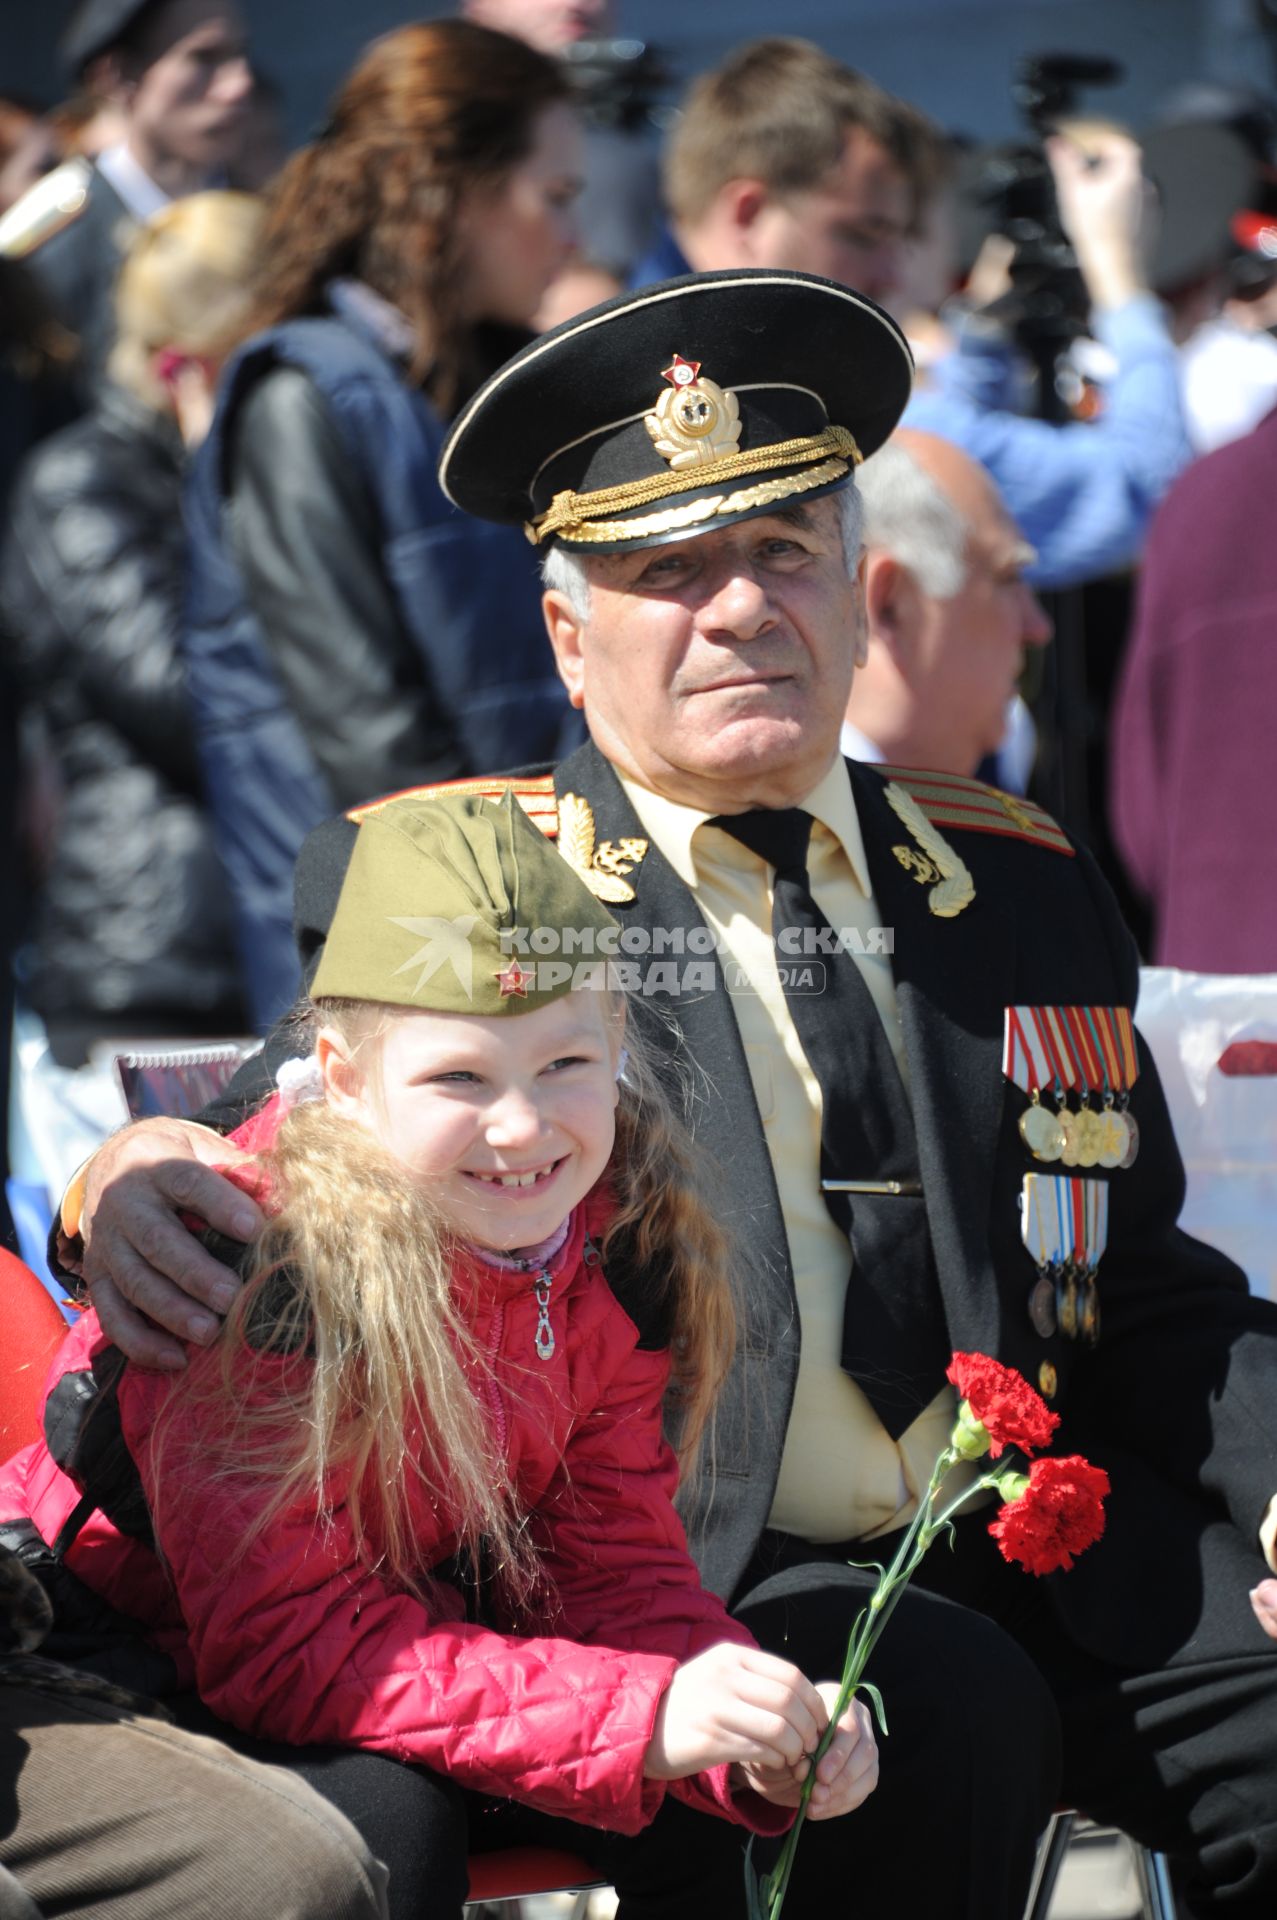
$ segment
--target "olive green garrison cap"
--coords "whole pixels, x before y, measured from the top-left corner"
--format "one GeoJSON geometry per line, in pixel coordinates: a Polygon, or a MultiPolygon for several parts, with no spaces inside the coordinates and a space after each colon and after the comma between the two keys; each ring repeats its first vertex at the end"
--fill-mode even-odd
{"type": "Polygon", "coordinates": [[[315,999],[340,998],[439,1011],[512,1016],[549,1003],[571,988],[571,968],[546,963],[590,952],[590,936],[617,924],[547,837],[527,817],[511,791],[494,799],[467,792],[398,797],[364,816],[312,987],[315,999]]]}

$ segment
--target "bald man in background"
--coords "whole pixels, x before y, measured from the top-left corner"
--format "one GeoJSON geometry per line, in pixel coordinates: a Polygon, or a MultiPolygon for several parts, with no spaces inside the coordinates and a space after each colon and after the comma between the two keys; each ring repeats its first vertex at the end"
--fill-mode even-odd
{"type": "Polygon", "coordinates": [[[842,739],[842,751],[856,759],[970,775],[1004,742],[1010,708],[1028,650],[1048,644],[1052,625],[1023,574],[1035,559],[1034,549],[1021,537],[987,471],[951,442],[927,433],[903,428],[860,470],[859,483],[866,510],[864,580],[868,657],[853,682],[842,739]]]}

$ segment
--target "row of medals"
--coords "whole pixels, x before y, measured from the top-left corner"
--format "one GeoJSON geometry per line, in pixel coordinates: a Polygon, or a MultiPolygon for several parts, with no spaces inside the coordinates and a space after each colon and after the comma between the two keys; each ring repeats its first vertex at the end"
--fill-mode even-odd
{"type": "Polygon", "coordinates": [[[1100,1336],[1100,1302],[1094,1267],[1067,1261],[1052,1266],[1041,1273],[1030,1290],[1029,1317],[1036,1332],[1044,1339],[1049,1339],[1058,1331],[1071,1340],[1081,1337],[1093,1347],[1100,1336]]]}
{"type": "MultiPolygon", "coordinates": [[[[1085,1099],[1075,1111],[1062,1098],[1054,1109],[1035,1098],[1019,1119],[1019,1130],[1023,1141],[1037,1161],[1081,1168],[1126,1169],[1133,1165],[1139,1150],[1139,1126],[1132,1115],[1110,1095],[1098,1110],[1085,1099]]],[[[1091,1346],[1098,1342],[1100,1331],[1100,1303],[1094,1267],[1065,1260],[1040,1275],[1030,1291],[1029,1316],[1040,1337],[1051,1338],[1057,1330],[1070,1339],[1081,1337],[1091,1346]]]]}
{"type": "Polygon", "coordinates": [[[1076,1111],[1061,1100],[1055,1108],[1042,1103],[1036,1096],[1020,1117],[1019,1129],[1022,1140],[1037,1161],[1073,1167],[1115,1169],[1131,1168],[1139,1152],[1139,1126],[1126,1108],[1124,1095],[1117,1102],[1110,1094],[1101,1108],[1093,1108],[1085,1097],[1076,1111]]]}

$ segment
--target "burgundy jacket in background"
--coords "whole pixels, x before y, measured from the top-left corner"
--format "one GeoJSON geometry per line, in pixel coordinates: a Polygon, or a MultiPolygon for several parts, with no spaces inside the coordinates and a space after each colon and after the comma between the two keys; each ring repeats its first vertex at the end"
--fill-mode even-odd
{"type": "Polygon", "coordinates": [[[1134,629],[1120,685],[1111,740],[1113,832],[1132,877],[1154,906],[1157,963],[1210,972],[1277,972],[1277,867],[1271,825],[1274,765],[1277,761],[1277,414],[1274,410],[1251,434],[1194,463],[1176,482],[1154,520],[1143,570],[1134,629]]]}

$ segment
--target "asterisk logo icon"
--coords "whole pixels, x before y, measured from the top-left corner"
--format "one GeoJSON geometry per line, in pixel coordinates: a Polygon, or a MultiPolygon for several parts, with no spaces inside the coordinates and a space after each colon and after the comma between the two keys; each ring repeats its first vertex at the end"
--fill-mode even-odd
{"type": "Polygon", "coordinates": [[[448,918],[433,916],[405,917],[387,916],[393,924],[422,939],[423,943],[403,964],[394,970],[396,976],[419,966],[420,971],[412,990],[416,996],[442,968],[450,964],[467,998],[473,998],[473,953],[469,937],[476,923],[476,915],[448,918]]]}

